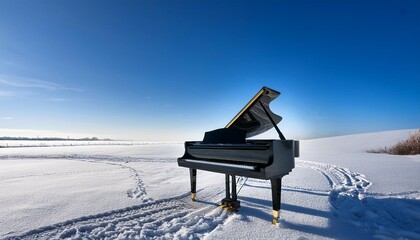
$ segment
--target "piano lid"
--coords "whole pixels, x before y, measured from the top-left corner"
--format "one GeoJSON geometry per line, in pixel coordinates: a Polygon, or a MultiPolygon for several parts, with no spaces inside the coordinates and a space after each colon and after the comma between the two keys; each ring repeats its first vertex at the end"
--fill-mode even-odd
{"type": "Polygon", "coordinates": [[[226,126],[225,128],[235,128],[247,131],[246,137],[252,137],[267,131],[273,127],[274,127],[267,113],[270,115],[275,124],[278,124],[282,119],[281,117],[273,113],[269,108],[270,102],[280,95],[280,92],[274,90],[267,87],[263,87],[245,106],[226,126]]]}

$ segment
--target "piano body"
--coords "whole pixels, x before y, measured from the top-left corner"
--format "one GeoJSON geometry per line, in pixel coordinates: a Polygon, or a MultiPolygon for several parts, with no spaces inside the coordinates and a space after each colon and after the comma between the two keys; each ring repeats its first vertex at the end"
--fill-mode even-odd
{"type": "Polygon", "coordinates": [[[177,160],[179,166],[189,168],[191,185],[192,200],[195,201],[196,193],[197,169],[225,174],[226,188],[226,196],[221,202],[221,206],[226,209],[237,210],[240,206],[240,202],[237,198],[236,180],[236,176],[240,176],[267,180],[271,180],[273,212],[273,224],[278,222],[281,198],[281,178],[291,172],[295,165],[294,158],[299,156],[299,142],[294,140],[286,140],[284,136],[276,125],[281,121],[281,117],[273,113],[269,108],[270,102],[277,97],[280,93],[264,86],[224,128],[206,132],[203,141],[189,141],[185,142],[185,154],[177,160]],[[274,127],[278,133],[280,138],[279,140],[247,140],[247,138],[260,134],[272,128],[274,127]]]}

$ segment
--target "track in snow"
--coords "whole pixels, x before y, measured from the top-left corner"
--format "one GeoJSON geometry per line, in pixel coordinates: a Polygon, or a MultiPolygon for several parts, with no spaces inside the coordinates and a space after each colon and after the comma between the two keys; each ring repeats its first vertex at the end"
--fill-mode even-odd
{"type": "Polygon", "coordinates": [[[366,192],[372,184],[364,175],[339,166],[323,163],[307,161],[298,161],[296,166],[312,169],[319,172],[324,175],[331,188],[329,192],[329,202],[334,212],[334,214],[344,221],[348,221],[357,226],[367,230],[374,232],[374,236],[378,238],[401,239],[420,239],[420,202],[415,199],[409,199],[409,196],[414,194],[418,195],[419,191],[414,191],[388,194],[378,198],[378,194],[373,194],[366,192]]]}
{"type": "MultiPolygon", "coordinates": [[[[127,190],[127,196],[131,198],[138,198],[144,202],[136,206],[78,218],[47,226],[32,230],[17,236],[10,236],[5,239],[117,239],[196,239],[204,237],[219,226],[224,224],[237,215],[224,211],[211,203],[214,198],[218,198],[225,190],[221,187],[213,187],[202,192],[199,189],[201,202],[191,203],[190,197],[190,193],[180,196],[166,199],[156,200],[148,198],[146,188],[140,176],[142,172],[126,165],[125,158],[117,159],[117,161],[109,161],[109,157],[102,158],[98,156],[91,158],[88,156],[74,155],[71,160],[116,166],[130,171],[130,176],[135,182],[134,188],[127,190]]],[[[49,157],[59,159],[63,156],[49,157]]],[[[33,158],[28,155],[27,158],[33,158]]]]}
{"type": "Polygon", "coordinates": [[[331,204],[333,208],[339,208],[340,206],[339,200],[340,196],[349,196],[356,199],[361,200],[366,193],[367,189],[371,186],[371,182],[367,180],[365,176],[359,173],[353,172],[349,169],[334,165],[323,163],[307,161],[298,161],[296,165],[299,167],[309,168],[319,172],[325,177],[331,187],[331,191],[329,193],[329,199],[331,204]]]}
{"type": "Polygon", "coordinates": [[[131,178],[134,179],[135,183],[135,187],[132,189],[127,190],[127,196],[130,198],[136,198],[142,200],[146,200],[148,199],[147,194],[146,187],[142,179],[141,179],[139,171],[122,163],[105,161],[101,160],[84,160],[80,159],[80,161],[95,163],[108,164],[108,165],[117,166],[123,169],[129,170],[131,174],[130,175],[131,178]]]}
{"type": "MultiPolygon", "coordinates": [[[[106,155],[81,155],[77,154],[63,155],[22,155],[16,154],[18,155],[4,155],[0,156],[0,160],[3,159],[63,159],[70,160],[93,163],[98,164],[106,164],[112,166],[116,166],[123,169],[127,170],[131,173],[129,177],[133,179],[136,185],[131,189],[127,189],[127,196],[130,198],[136,198],[140,200],[147,200],[147,193],[145,185],[141,179],[139,171],[133,168],[124,164],[130,161],[133,161],[133,159],[126,157],[117,157],[106,155]]],[[[85,171],[57,173],[35,174],[23,176],[18,176],[21,177],[45,176],[54,175],[63,175],[79,173],[100,172],[112,171],[115,169],[105,169],[103,170],[95,170],[85,171]]],[[[147,159],[144,161],[151,161],[153,160],[147,159]]],[[[139,158],[135,160],[140,161],[139,158]]]]}
{"type": "Polygon", "coordinates": [[[33,230],[18,236],[10,237],[7,239],[113,239],[117,238],[126,239],[196,239],[204,237],[220,225],[224,224],[237,215],[215,207],[198,203],[188,204],[183,201],[189,193],[180,197],[168,199],[149,201],[140,205],[90,216],[86,216],[33,230]]]}
{"type": "MultiPolygon", "coordinates": [[[[283,185],[283,189],[291,189],[309,193],[320,194],[328,194],[328,204],[330,205],[334,215],[343,221],[348,222],[369,232],[374,233],[374,238],[389,239],[420,239],[420,201],[417,199],[410,199],[410,196],[418,196],[420,191],[410,191],[406,192],[385,194],[369,193],[368,190],[372,183],[362,174],[354,172],[349,169],[335,165],[317,162],[299,160],[296,163],[296,167],[308,168],[318,172],[324,176],[329,185],[329,190],[321,189],[306,188],[303,186],[293,186],[283,185]]],[[[259,184],[267,185],[267,189],[270,189],[270,182],[266,180],[249,179],[248,182],[255,182],[259,184]]],[[[245,184],[248,186],[253,187],[253,185],[245,184]]]]}

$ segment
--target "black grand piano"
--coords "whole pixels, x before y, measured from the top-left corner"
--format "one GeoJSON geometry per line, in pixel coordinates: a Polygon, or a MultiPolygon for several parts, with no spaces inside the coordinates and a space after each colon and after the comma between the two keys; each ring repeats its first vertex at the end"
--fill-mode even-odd
{"type": "Polygon", "coordinates": [[[192,200],[195,201],[196,193],[196,189],[197,169],[221,173],[225,174],[226,184],[226,196],[221,202],[221,206],[226,209],[237,210],[240,206],[240,202],[237,198],[236,181],[236,176],[240,176],[261,179],[270,179],[272,191],[273,217],[273,224],[278,222],[281,198],[281,181],[282,177],[288,174],[295,167],[294,158],[299,156],[299,142],[294,140],[286,140],[284,136],[277,126],[282,118],[271,111],[268,104],[281,93],[264,86],[225,127],[214,131],[206,132],[203,141],[189,141],[185,142],[185,154],[180,158],[178,158],[178,165],[182,167],[186,167],[190,169],[191,193],[192,200]],[[252,137],[262,133],[272,128],[273,126],[279,134],[279,140],[247,140],[246,138],[252,137]]]}

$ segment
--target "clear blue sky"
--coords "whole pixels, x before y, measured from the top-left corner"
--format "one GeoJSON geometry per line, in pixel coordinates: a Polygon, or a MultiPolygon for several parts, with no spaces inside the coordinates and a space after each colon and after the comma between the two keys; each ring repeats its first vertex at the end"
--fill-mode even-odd
{"type": "MultiPolygon", "coordinates": [[[[283,93],[271,105],[271,109],[284,119],[279,125],[287,138],[301,139],[355,133],[420,127],[420,1],[391,1],[235,1],[47,1],[1,0],[0,6],[0,135],[34,135],[62,134],[148,140],[199,140],[205,131],[223,127],[262,86],[268,86],[283,93]]],[[[275,131],[271,131],[262,137],[276,137],[275,131]]]]}

